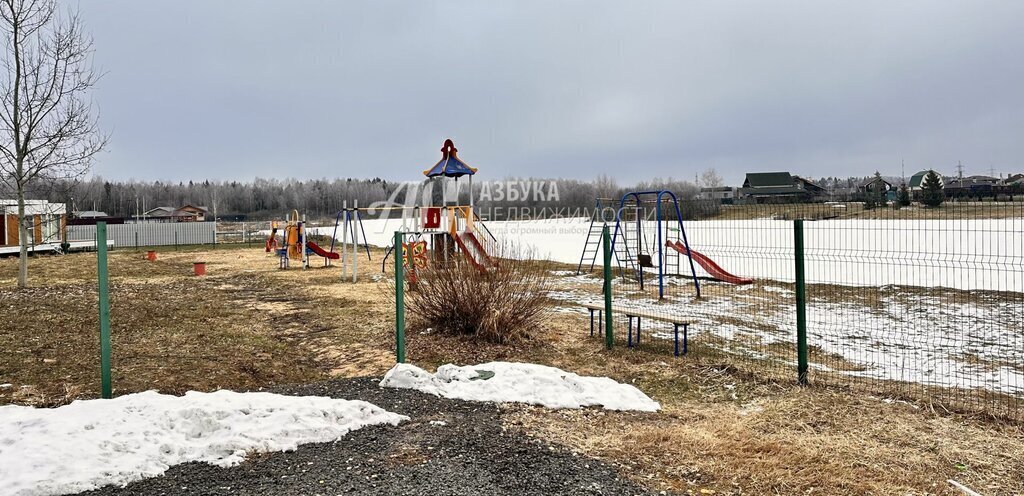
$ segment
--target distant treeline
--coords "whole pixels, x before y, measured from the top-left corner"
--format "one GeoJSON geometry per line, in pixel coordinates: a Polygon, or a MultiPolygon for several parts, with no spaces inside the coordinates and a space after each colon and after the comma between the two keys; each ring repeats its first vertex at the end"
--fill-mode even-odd
{"type": "MultiPolygon", "coordinates": [[[[360,207],[380,206],[390,202],[405,203],[410,192],[422,199],[428,193],[438,205],[442,194],[440,180],[428,180],[412,183],[393,182],[382,179],[325,179],[307,180],[258,178],[252,181],[198,181],[177,182],[155,181],[110,181],[96,177],[81,181],[60,181],[43,185],[29,193],[29,197],[67,203],[69,208],[76,211],[97,210],[116,217],[132,217],[159,206],[178,207],[188,204],[207,208],[221,218],[242,217],[253,220],[279,219],[294,209],[313,219],[332,218],[346,203],[351,207],[357,200],[360,207]]],[[[659,179],[632,185],[621,185],[606,175],[590,181],[538,178],[510,178],[473,182],[476,205],[496,219],[527,209],[549,209],[548,216],[556,216],[595,208],[595,198],[618,198],[627,191],[664,189],[672,191],[682,200],[693,200],[700,189],[692,182],[669,179],[659,179]]],[[[461,201],[468,202],[468,181],[463,177],[459,182],[461,201]]],[[[454,199],[454,190],[448,189],[449,202],[454,199]]],[[[450,189],[455,181],[445,180],[450,189]]]]}
{"type": "MultiPolygon", "coordinates": [[[[429,194],[433,204],[440,204],[442,189],[439,180],[425,180],[413,183],[390,181],[381,178],[363,179],[320,179],[310,180],[257,178],[251,181],[110,181],[95,177],[87,180],[73,181],[39,182],[37,187],[28,193],[28,198],[64,202],[75,211],[96,210],[118,217],[131,217],[158,206],[179,207],[188,204],[205,207],[220,218],[244,218],[254,220],[279,219],[296,209],[310,219],[332,218],[345,204],[366,207],[408,202],[407,195],[413,194],[422,201],[429,194]]],[[[495,180],[475,180],[473,186],[477,206],[490,218],[495,220],[517,216],[522,212],[543,210],[546,217],[588,214],[594,208],[596,198],[617,199],[629,191],[670,190],[685,203],[684,217],[714,215],[718,210],[717,202],[696,200],[700,187],[692,181],[659,178],[635,184],[620,184],[606,174],[590,180],[509,177],[495,180]]],[[[856,187],[864,178],[858,177],[844,178],[829,177],[813,180],[830,191],[856,187]]],[[[713,171],[702,174],[700,186],[724,186],[713,171]]],[[[460,200],[468,203],[468,182],[466,177],[459,180],[460,200]]],[[[448,189],[448,200],[453,200],[454,190],[448,189]]],[[[453,180],[445,180],[450,188],[455,184],[453,180]]]]}

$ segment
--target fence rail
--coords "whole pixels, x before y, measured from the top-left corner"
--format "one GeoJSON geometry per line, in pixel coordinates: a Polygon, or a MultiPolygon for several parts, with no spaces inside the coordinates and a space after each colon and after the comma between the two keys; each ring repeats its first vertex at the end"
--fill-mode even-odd
{"type": "MultiPolygon", "coordinates": [[[[882,207],[828,215],[822,205],[749,205],[743,218],[713,217],[683,222],[691,248],[725,272],[754,280],[749,284],[730,284],[706,264],[697,264],[701,297],[696,291],[685,253],[657,243],[657,222],[646,220],[611,244],[629,243],[629,251],[615,245],[616,267],[610,285],[615,307],[633,307],[665,319],[630,318],[621,311],[614,314],[616,344],[634,342],[637,325],[642,327],[641,346],[663,346],[657,338],[673,339],[672,318],[691,320],[689,352],[742,363],[765,377],[795,382],[799,358],[806,358],[809,383],[841,385],[888,397],[932,403],[948,409],[965,409],[1007,418],[1024,418],[1024,204],[994,204],[990,206],[947,204],[939,209],[882,207]],[[798,354],[798,259],[805,270],[806,355],[798,354]],[[638,255],[650,255],[650,268],[620,270],[619,266],[638,265],[638,255]],[[659,298],[658,264],[664,264],[663,297],[659,298]],[[794,240],[802,223],[802,249],[794,240]],[[632,255],[632,262],[618,259],[632,255]]],[[[680,236],[662,224],[662,239],[680,236]]]]}

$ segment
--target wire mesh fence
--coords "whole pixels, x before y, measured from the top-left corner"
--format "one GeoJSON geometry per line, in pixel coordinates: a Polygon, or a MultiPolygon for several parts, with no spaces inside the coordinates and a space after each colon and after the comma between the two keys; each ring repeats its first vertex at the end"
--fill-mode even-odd
{"type": "MultiPolygon", "coordinates": [[[[737,363],[763,377],[789,381],[797,379],[797,260],[803,259],[809,382],[850,387],[890,398],[927,402],[942,408],[971,410],[1009,418],[1024,417],[1024,203],[948,203],[933,209],[882,202],[870,209],[864,203],[735,205],[704,214],[677,215],[672,201],[626,201],[610,228],[614,257],[612,288],[616,343],[675,351],[676,330],[683,322],[689,325],[681,351],[737,363]],[[794,250],[795,222],[802,219],[803,251],[794,250]]],[[[679,212],[696,211],[680,201],[679,212]]]]}

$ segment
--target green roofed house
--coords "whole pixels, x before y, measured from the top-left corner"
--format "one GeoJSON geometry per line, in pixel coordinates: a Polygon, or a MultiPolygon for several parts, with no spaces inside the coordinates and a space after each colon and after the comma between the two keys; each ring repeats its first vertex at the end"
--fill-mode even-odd
{"type": "MultiPolygon", "coordinates": [[[[908,189],[912,192],[916,192],[921,191],[925,176],[932,172],[936,172],[932,170],[924,170],[914,174],[911,178],[908,184],[908,189]]],[[[940,183],[944,185],[942,175],[937,173],[935,174],[939,177],[940,183]]]]}
{"type": "Polygon", "coordinates": [[[747,173],[745,180],[740,191],[741,196],[751,202],[760,203],[787,202],[801,202],[812,201],[825,193],[825,189],[802,177],[792,175],[788,172],[765,172],[763,173],[747,173]]]}

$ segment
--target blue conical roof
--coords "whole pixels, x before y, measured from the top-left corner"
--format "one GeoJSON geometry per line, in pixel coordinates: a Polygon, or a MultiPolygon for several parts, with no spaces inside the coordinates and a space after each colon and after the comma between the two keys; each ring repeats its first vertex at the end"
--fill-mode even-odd
{"type": "Polygon", "coordinates": [[[428,177],[444,176],[449,177],[458,177],[466,175],[474,175],[478,170],[470,166],[457,157],[457,151],[451,139],[446,139],[441,150],[443,155],[441,160],[432,167],[423,173],[428,177]]]}

